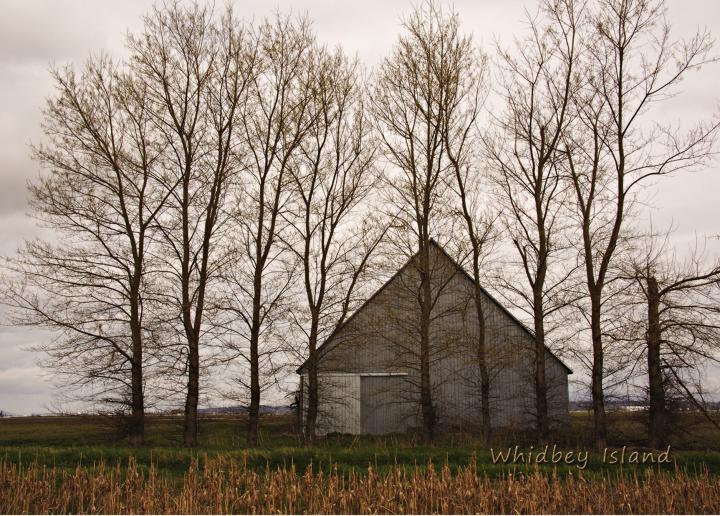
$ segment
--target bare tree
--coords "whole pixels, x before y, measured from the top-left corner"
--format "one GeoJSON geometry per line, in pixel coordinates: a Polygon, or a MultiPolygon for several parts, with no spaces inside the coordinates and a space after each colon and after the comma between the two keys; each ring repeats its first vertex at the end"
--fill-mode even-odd
{"type": "Polygon", "coordinates": [[[167,277],[170,286],[168,300],[172,316],[179,321],[185,342],[181,360],[187,372],[187,384],[183,441],[188,447],[197,444],[197,410],[200,393],[200,359],[207,298],[211,285],[227,259],[221,232],[227,225],[225,201],[233,177],[240,168],[235,153],[240,135],[238,123],[251,80],[254,61],[254,47],[229,8],[220,21],[214,21],[211,11],[198,6],[186,7],[174,3],[162,8],[156,8],[145,19],[145,27],[140,35],[130,37],[131,61],[134,73],[146,86],[151,102],[147,108],[168,149],[164,165],[179,185],[172,190],[171,205],[158,225],[164,237],[167,277]]]}
{"type": "Polygon", "coordinates": [[[594,438],[596,447],[603,449],[606,443],[606,423],[603,381],[605,372],[602,323],[606,283],[625,229],[624,223],[636,190],[650,179],[693,168],[703,163],[710,153],[718,124],[701,124],[685,133],[658,125],[649,129],[651,107],[675,94],[682,78],[710,61],[711,39],[708,33],[698,33],[687,41],[671,41],[663,0],[600,0],[594,7],[584,33],[584,61],[579,71],[586,79],[582,89],[574,98],[577,121],[572,130],[572,138],[564,137],[569,181],[575,194],[574,207],[581,237],[580,251],[586,274],[586,285],[589,298],[592,344],[592,383],[594,438]]]}
{"type": "Polygon", "coordinates": [[[358,210],[369,207],[366,201],[377,182],[375,163],[377,147],[365,106],[365,95],[357,62],[350,62],[340,49],[332,53],[319,47],[313,54],[312,66],[314,71],[309,101],[314,121],[302,143],[297,159],[293,160],[292,172],[298,197],[296,211],[300,216],[291,222],[300,238],[295,250],[302,265],[305,303],[302,312],[295,316],[307,342],[307,393],[303,392],[305,415],[304,429],[306,442],[314,443],[318,408],[317,345],[343,324],[350,309],[359,281],[363,281],[370,258],[385,234],[384,227],[370,216],[361,216],[358,210]]]}
{"type": "Polygon", "coordinates": [[[580,44],[578,33],[583,23],[584,3],[571,0],[547,0],[542,4],[541,19],[529,19],[529,35],[515,42],[515,51],[500,50],[502,77],[499,87],[506,111],[495,119],[495,137],[487,140],[487,152],[499,190],[499,200],[504,209],[504,224],[510,235],[526,282],[506,281],[506,288],[521,299],[522,309],[532,315],[535,341],[534,359],[535,411],[537,439],[544,440],[548,433],[548,407],[545,357],[548,319],[568,304],[567,280],[575,269],[562,257],[568,246],[564,233],[567,228],[567,220],[563,213],[567,188],[561,180],[561,169],[557,164],[563,159],[560,147],[572,116],[571,99],[578,86],[577,63],[580,44]]]}
{"type": "Polygon", "coordinates": [[[261,362],[277,350],[262,351],[263,338],[270,337],[275,321],[273,316],[290,286],[296,264],[289,262],[286,246],[282,245],[282,233],[287,232],[290,203],[293,193],[293,178],[290,171],[291,163],[314,120],[309,105],[309,93],[312,86],[311,55],[315,40],[308,19],[284,17],[278,14],[274,19],[263,22],[255,34],[257,55],[253,77],[240,114],[243,135],[242,158],[244,174],[239,178],[233,218],[237,230],[233,238],[233,269],[227,273],[226,281],[232,297],[226,309],[238,316],[241,328],[233,330],[241,338],[233,345],[237,356],[245,357],[250,369],[249,392],[249,442],[255,445],[258,436],[261,392],[261,362]]]}
{"type": "Polygon", "coordinates": [[[650,446],[657,448],[665,446],[670,429],[670,398],[675,397],[685,399],[708,416],[703,401],[693,390],[689,376],[697,372],[700,363],[718,362],[718,342],[720,338],[720,262],[708,263],[704,253],[694,248],[683,261],[668,246],[669,233],[663,240],[652,234],[642,241],[648,245],[643,249],[636,249],[635,254],[623,264],[623,278],[631,282],[628,295],[631,299],[626,305],[625,323],[619,335],[629,343],[641,343],[648,381],[649,416],[648,433],[650,446]]]}
{"type": "Polygon", "coordinates": [[[490,399],[490,388],[491,376],[487,362],[485,321],[482,286],[483,272],[481,268],[497,235],[494,227],[497,217],[487,206],[487,187],[478,165],[480,161],[478,150],[480,143],[478,121],[484,100],[487,78],[487,58],[474,45],[471,37],[460,35],[457,23],[450,22],[445,29],[446,33],[442,42],[446,47],[446,58],[438,64],[444,68],[438,72],[447,83],[438,113],[442,124],[443,143],[451,171],[455,178],[454,188],[470,249],[466,251],[470,258],[474,288],[473,297],[478,325],[476,351],[480,380],[481,435],[486,442],[489,437],[491,426],[490,399]]]}
{"type": "MultiPolygon", "coordinates": [[[[432,397],[432,385],[430,375],[430,331],[431,313],[435,299],[431,282],[430,246],[432,233],[447,214],[443,205],[452,176],[445,145],[446,126],[443,113],[448,107],[448,99],[457,89],[458,49],[467,48],[466,39],[459,35],[457,14],[446,15],[438,5],[432,2],[424,2],[403,24],[405,32],[399,39],[391,56],[385,60],[378,70],[377,81],[372,93],[373,112],[384,144],[386,157],[393,168],[386,180],[392,200],[414,236],[418,253],[416,264],[419,286],[417,300],[420,313],[418,319],[420,386],[420,403],[422,411],[423,437],[426,442],[432,440],[437,419],[432,397]]],[[[461,53],[460,60],[468,57],[461,53]]]]}
{"type": "Polygon", "coordinates": [[[146,367],[153,362],[159,327],[152,313],[157,300],[152,284],[151,252],[155,221],[165,207],[169,195],[167,175],[162,165],[165,152],[164,142],[156,136],[147,108],[148,86],[106,57],[88,60],[79,75],[70,67],[52,70],[57,93],[45,108],[43,129],[49,143],[33,148],[33,155],[49,172],[30,187],[32,213],[55,234],[53,239],[27,242],[17,258],[6,263],[11,273],[6,300],[14,309],[16,324],[45,327],[57,333],[57,338],[39,348],[51,357],[48,364],[56,374],[66,376],[82,397],[130,411],[128,428],[130,444],[141,445],[144,438],[146,367]]]}

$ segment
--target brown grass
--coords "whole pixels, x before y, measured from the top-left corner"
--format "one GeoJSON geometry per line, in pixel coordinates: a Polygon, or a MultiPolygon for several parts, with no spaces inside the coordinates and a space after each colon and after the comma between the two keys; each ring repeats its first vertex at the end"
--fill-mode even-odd
{"type": "Polygon", "coordinates": [[[160,475],[153,466],[145,473],[131,460],[127,467],[99,465],[91,468],[81,467],[69,472],[35,464],[24,468],[0,460],[0,512],[7,513],[421,513],[720,513],[720,479],[707,474],[689,475],[680,471],[673,473],[647,471],[644,478],[621,472],[585,478],[577,474],[563,478],[538,472],[510,474],[496,480],[479,473],[472,463],[453,472],[447,466],[405,469],[396,467],[388,475],[378,475],[370,468],[367,474],[327,474],[309,469],[299,474],[293,467],[255,472],[241,462],[221,458],[193,462],[181,481],[173,481],[160,475]]]}

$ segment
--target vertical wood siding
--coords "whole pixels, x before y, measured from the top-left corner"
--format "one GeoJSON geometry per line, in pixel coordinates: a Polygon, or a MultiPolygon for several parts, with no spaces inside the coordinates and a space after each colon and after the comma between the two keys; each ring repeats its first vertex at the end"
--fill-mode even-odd
{"type": "MultiPolygon", "coordinates": [[[[325,431],[353,433],[388,433],[418,427],[420,420],[419,388],[420,378],[417,289],[417,273],[410,264],[377,293],[321,348],[319,368],[322,374],[405,373],[403,377],[389,377],[325,376],[321,404],[325,431]],[[382,407],[402,407],[398,412],[382,407]]],[[[480,423],[480,382],[476,348],[478,325],[474,304],[472,283],[441,250],[433,247],[432,284],[435,302],[432,313],[431,330],[431,378],[433,401],[440,428],[471,428],[480,423]]],[[[482,300],[486,323],[486,346],[491,379],[491,411],[493,427],[515,427],[532,425],[534,420],[533,337],[491,298],[485,296],[482,300]]],[[[568,405],[568,371],[549,351],[546,358],[550,418],[557,423],[566,422],[568,405]]]]}
{"type": "Polygon", "coordinates": [[[407,391],[409,387],[404,376],[361,376],[360,390],[361,394],[361,433],[374,435],[392,433],[402,433],[406,431],[411,420],[410,416],[413,409],[412,405],[403,399],[403,393],[407,391]]]}
{"type": "MultiPolygon", "coordinates": [[[[360,375],[349,375],[321,374],[318,378],[318,393],[319,403],[316,427],[316,433],[321,436],[331,433],[354,434],[361,434],[360,419],[360,375]]],[[[301,400],[307,400],[307,381],[305,377],[300,383],[305,387],[301,400]]],[[[305,417],[305,408],[303,405],[302,411],[304,423],[305,417]]]]}

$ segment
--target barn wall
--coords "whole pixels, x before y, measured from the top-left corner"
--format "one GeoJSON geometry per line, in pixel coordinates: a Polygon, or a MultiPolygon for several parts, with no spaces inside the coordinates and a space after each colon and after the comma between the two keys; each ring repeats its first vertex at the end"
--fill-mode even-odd
{"type": "Polygon", "coordinates": [[[391,433],[402,433],[407,430],[413,408],[411,404],[404,400],[404,394],[409,388],[405,376],[388,376],[374,375],[372,376],[361,376],[361,433],[375,435],[391,433]]]}
{"type": "Polygon", "coordinates": [[[550,356],[546,356],[546,375],[548,386],[548,410],[551,424],[558,425],[566,425],[569,421],[569,414],[568,410],[569,402],[569,389],[567,372],[561,364],[550,356]]]}
{"type": "MultiPolygon", "coordinates": [[[[421,420],[419,397],[420,374],[417,291],[417,273],[410,265],[373,297],[323,348],[319,365],[320,372],[364,373],[369,372],[406,373],[403,392],[397,394],[395,401],[409,408],[401,415],[407,428],[419,427],[421,420]]],[[[432,289],[436,300],[432,314],[431,333],[431,381],[438,424],[441,428],[462,427],[466,429],[480,425],[480,381],[475,349],[478,328],[471,281],[438,249],[433,247],[432,289]]],[[[491,378],[491,413],[493,427],[501,427],[532,424],[534,418],[533,337],[487,295],[482,300],[486,326],[486,345],[491,378]]],[[[561,421],[567,415],[567,372],[555,357],[548,353],[546,363],[549,387],[548,394],[551,416],[561,421]]],[[[388,432],[397,426],[396,414],[388,412],[386,426],[388,432]]]]}
{"type": "MultiPolygon", "coordinates": [[[[318,378],[318,393],[319,403],[316,424],[316,434],[321,436],[330,433],[359,434],[361,430],[360,425],[360,375],[350,375],[320,374],[318,378]]],[[[305,421],[308,379],[304,374],[301,383],[305,389],[301,398],[303,404],[301,409],[303,423],[305,421]]]]}
{"type": "MultiPolygon", "coordinates": [[[[414,405],[404,400],[404,394],[412,387],[407,384],[407,376],[403,374],[367,373],[363,374],[333,373],[318,375],[319,409],[316,432],[318,436],[330,433],[359,434],[364,433],[373,434],[402,433],[407,431],[414,405]]],[[[301,382],[303,393],[300,399],[302,420],[303,425],[306,417],[307,375],[301,375],[301,382]]]]}

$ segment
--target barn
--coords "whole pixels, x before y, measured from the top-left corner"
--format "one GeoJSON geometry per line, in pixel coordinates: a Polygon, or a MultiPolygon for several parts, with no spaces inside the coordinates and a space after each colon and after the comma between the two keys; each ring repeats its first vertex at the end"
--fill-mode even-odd
{"type": "MultiPolygon", "coordinates": [[[[401,268],[318,348],[318,380],[319,398],[317,433],[374,434],[403,433],[421,426],[418,285],[417,254],[401,268]]],[[[432,398],[439,431],[470,430],[479,427],[481,415],[479,370],[474,350],[478,328],[471,277],[434,240],[431,245],[431,283],[433,299],[430,328],[430,374],[432,398]]],[[[493,297],[483,289],[482,305],[485,313],[487,359],[491,381],[490,410],[493,429],[532,426],[534,415],[533,334],[493,297]]],[[[551,351],[547,349],[546,366],[550,423],[561,424],[568,418],[568,375],[573,372],[551,351]]],[[[296,370],[300,376],[300,411],[304,415],[307,384],[307,362],[296,370]]]]}

